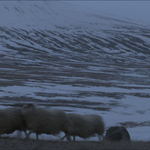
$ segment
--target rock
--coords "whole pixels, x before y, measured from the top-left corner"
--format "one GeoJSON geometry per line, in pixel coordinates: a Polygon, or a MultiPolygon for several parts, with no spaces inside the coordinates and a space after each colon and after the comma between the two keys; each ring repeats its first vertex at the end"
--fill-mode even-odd
{"type": "Polygon", "coordinates": [[[110,127],[106,132],[105,139],[104,137],[105,140],[114,141],[119,141],[123,140],[126,141],[130,141],[130,136],[128,132],[125,127],[115,126],[114,127],[110,127]]]}

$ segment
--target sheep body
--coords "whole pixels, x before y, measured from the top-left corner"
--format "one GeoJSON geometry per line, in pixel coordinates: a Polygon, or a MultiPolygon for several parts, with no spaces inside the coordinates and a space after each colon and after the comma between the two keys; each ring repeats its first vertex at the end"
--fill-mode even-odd
{"type": "Polygon", "coordinates": [[[28,108],[26,109],[23,108],[23,115],[25,118],[27,130],[30,130],[28,136],[32,133],[36,133],[38,140],[38,135],[43,133],[55,135],[59,133],[61,131],[65,132],[65,134],[69,135],[71,131],[71,122],[65,112],[66,111],[60,110],[48,110],[44,108],[39,107],[35,107],[29,106],[29,110],[28,108]]]}
{"type": "Polygon", "coordinates": [[[4,134],[8,134],[12,133],[16,130],[24,131],[26,135],[26,128],[25,121],[22,115],[21,110],[22,109],[18,108],[13,107],[15,108],[10,108],[0,109],[0,135],[4,134]]]}
{"type": "MultiPolygon", "coordinates": [[[[72,121],[73,127],[72,132],[71,130],[71,135],[73,135],[74,136],[74,140],[75,140],[75,136],[80,136],[78,137],[86,138],[90,137],[96,134],[96,133],[101,136],[102,135],[103,137],[104,129],[104,123],[101,116],[94,114],[90,114],[82,115],[73,113],[69,113],[68,116],[71,121],[72,121]]],[[[64,138],[63,136],[62,140],[64,138]]]]}

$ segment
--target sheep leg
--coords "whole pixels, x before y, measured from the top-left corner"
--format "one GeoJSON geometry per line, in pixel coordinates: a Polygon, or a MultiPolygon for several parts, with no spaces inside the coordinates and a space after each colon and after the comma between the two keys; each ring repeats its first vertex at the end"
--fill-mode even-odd
{"type": "Polygon", "coordinates": [[[28,138],[29,136],[32,132],[32,130],[30,130],[28,134],[28,138]]]}
{"type": "Polygon", "coordinates": [[[104,135],[99,135],[99,140],[100,142],[103,141],[104,137],[104,135]]]}
{"type": "Polygon", "coordinates": [[[31,130],[30,130],[28,134],[25,132],[26,134],[26,138],[24,139],[29,139],[29,135],[34,132],[31,130]]]}
{"type": "Polygon", "coordinates": [[[67,137],[67,140],[70,141],[71,141],[71,137],[69,135],[66,135],[60,139],[62,140],[67,137]]]}
{"type": "Polygon", "coordinates": [[[36,133],[37,140],[39,140],[38,135],[38,133],[36,133]]]}
{"type": "Polygon", "coordinates": [[[65,134],[65,136],[60,139],[63,140],[66,136],[65,134]]]}
{"type": "Polygon", "coordinates": [[[27,136],[28,135],[26,131],[24,131],[26,138],[27,136]]]}
{"type": "MultiPolygon", "coordinates": [[[[31,130],[30,130],[28,134],[25,132],[26,134],[26,139],[29,139],[29,135],[34,132],[31,130]]],[[[36,137],[38,141],[39,140],[38,135],[38,133],[36,133],[36,137]]]]}
{"type": "Polygon", "coordinates": [[[29,139],[29,134],[26,134],[26,135],[25,139],[29,139]]]}
{"type": "Polygon", "coordinates": [[[75,142],[75,135],[73,137],[75,142]]]}
{"type": "Polygon", "coordinates": [[[70,136],[66,135],[60,139],[62,140],[67,137],[67,140],[70,141],[71,141],[71,140],[70,136]]]}
{"type": "Polygon", "coordinates": [[[71,141],[71,137],[69,136],[67,136],[67,140],[70,141],[71,141]]]}

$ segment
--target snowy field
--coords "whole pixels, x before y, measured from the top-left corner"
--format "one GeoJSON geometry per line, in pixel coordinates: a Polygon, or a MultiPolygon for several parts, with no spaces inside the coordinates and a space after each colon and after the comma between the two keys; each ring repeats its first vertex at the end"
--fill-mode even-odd
{"type": "MultiPolygon", "coordinates": [[[[96,13],[89,12],[86,8],[82,9],[66,2],[40,1],[36,2],[32,1],[0,1],[0,12],[0,86],[0,108],[4,108],[12,106],[20,106],[26,103],[34,103],[40,106],[50,108],[60,108],[67,112],[73,112],[81,114],[97,114],[102,116],[107,130],[111,126],[121,125],[125,126],[129,132],[131,140],[150,141],[150,120],[149,116],[150,110],[149,106],[150,102],[150,35],[150,30],[144,26],[130,21],[114,18],[96,13]]],[[[64,135],[63,133],[55,137],[50,135],[43,134],[38,138],[49,140],[59,139],[64,135]]],[[[98,137],[92,137],[85,140],[98,141],[98,137]]],[[[9,136],[16,136],[17,131],[9,136]]],[[[31,138],[35,138],[35,134],[31,134],[31,138]]],[[[78,137],[77,140],[84,140],[78,137]]]]}

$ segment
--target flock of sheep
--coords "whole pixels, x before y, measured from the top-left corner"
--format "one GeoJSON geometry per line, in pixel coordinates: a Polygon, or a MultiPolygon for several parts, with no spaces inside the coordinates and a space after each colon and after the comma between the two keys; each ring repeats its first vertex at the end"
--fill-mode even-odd
{"type": "Polygon", "coordinates": [[[57,110],[50,109],[49,111],[48,109],[39,107],[32,104],[27,104],[20,108],[14,107],[10,108],[0,109],[0,135],[4,134],[8,134],[13,133],[15,130],[24,131],[27,139],[31,133],[35,133],[38,140],[38,135],[42,134],[42,133],[55,135],[62,131],[65,133],[65,136],[61,138],[62,141],[65,137],[69,141],[71,141],[71,137],[72,135],[75,141],[75,136],[78,136],[82,138],[87,138],[96,134],[98,134],[100,139],[101,139],[101,135],[103,137],[104,132],[104,128],[105,128],[103,120],[101,116],[93,114],[82,115],[73,113],[66,113],[65,111],[56,109],[57,110]],[[30,131],[27,133],[28,129],[30,131]]]}

